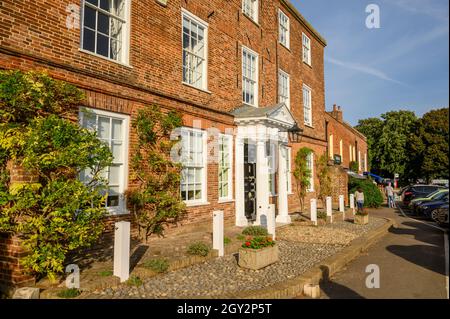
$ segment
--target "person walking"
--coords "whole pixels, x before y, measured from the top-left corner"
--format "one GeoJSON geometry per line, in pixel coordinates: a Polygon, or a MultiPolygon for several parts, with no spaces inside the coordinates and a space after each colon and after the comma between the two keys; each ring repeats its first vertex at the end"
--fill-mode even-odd
{"type": "Polygon", "coordinates": [[[394,191],[393,187],[392,187],[390,182],[386,188],[385,187],[385,191],[388,201],[388,207],[391,208],[395,208],[394,191]]]}
{"type": "Polygon", "coordinates": [[[357,205],[357,209],[358,213],[363,213],[364,211],[364,195],[363,191],[361,187],[358,187],[356,192],[355,193],[355,197],[357,205]]]}

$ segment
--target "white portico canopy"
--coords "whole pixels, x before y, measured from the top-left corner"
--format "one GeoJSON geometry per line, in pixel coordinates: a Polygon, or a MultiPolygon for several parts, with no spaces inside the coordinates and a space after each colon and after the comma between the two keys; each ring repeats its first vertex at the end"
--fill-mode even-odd
{"type": "Polygon", "coordinates": [[[242,106],[231,113],[235,118],[235,122],[238,127],[236,141],[236,225],[241,226],[248,226],[248,221],[245,213],[245,199],[246,193],[244,185],[245,176],[244,167],[244,144],[251,140],[256,146],[256,224],[260,226],[263,215],[265,220],[272,220],[273,216],[270,205],[269,176],[269,170],[267,148],[267,141],[276,145],[278,151],[273,155],[277,160],[276,170],[278,175],[278,190],[277,203],[278,215],[276,219],[277,223],[290,223],[290,218],[288,213],[287,176],[288,170],[286,166],[288,153],[287,147],[289,142],[288,135],[288,131],[298,126],[292,114],[285,104],[281,103],[274,106],[262,108],[247,106],[242,106]]]}

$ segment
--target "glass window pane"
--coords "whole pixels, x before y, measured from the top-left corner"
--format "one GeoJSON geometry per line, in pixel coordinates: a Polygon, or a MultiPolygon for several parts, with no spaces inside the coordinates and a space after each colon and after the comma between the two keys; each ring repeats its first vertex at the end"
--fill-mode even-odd
{"type": "Polygon", "coordinates": [[[86,0],[87,2],[92,4],[96,6],[98,6],[98,0],[86,0]]]}
{"type": "Polygon", "coordinates": [[[110,137],[110,118],[104,117],[99,117],[98,120],[98,136],[103,139],[109,139],[110,137]]]}
{"type": "Polygon", "coordinates": [[[106,57],[109,57],[109,38],[100,34],[97,34],[97,54],[99,54],[106,57]]]}
{"type": "Polygon", "coordinates": [[[82,127],[83,127],[92,131],[95,131],[96,129],[96,115],[92,113],[84,112],[83,111],[82,118],[82,127]]]}
{"type": "Polygon", "coordinates": [[[121,166],[111,166],[109,169],[109,184],[112,185],[119,185],[120,181],[120,176],[121,166]]]}
{"type": "Polygon", "coordinates": [[[123,121],[121,120],[113,119],[112,122],[112,138],[116,140],[121,140],[122,138],[122,125],[123,121]]]}
{"type": "Polygon", "coordinates": [[[122,163],[123,161],[123,146],[121,142],[113,142],[112,145],[112,152],[114,159],[114,163],[122,163]]]}
{"type": "Polygon", "coordinates": [[[110,8],[110,1],[112,0],[100,0],[100,8],[101,8],[109,12],[110,8]]]}
{"type": "Polygon", "coordinates": [[[84,15],[84,26],[88,27],[95,30],[96,24],[96,10],[93,9],[87,6],[85,6],[84,15]]]}
{"type": "Polygon", "coordinates": [[[109,25],[109,18],[108,16],[104,14],[99,12],[98,15],[98,26],[97,24],[98,29],[97,30],[102,33],[108,35],[109,35],[110,26],[109,25]]]}
{"type": "Polygon", "coordinates": [[[95,32],[88,29],[84,28],[83,35],[83,49],[93,52],[95,52],[95,32]]]}

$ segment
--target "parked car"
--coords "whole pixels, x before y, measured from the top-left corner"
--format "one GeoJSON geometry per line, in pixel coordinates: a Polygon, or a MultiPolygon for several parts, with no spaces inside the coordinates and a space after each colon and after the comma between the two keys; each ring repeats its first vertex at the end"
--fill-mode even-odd
{"type": "Polygon", "coordinates": [[[442,226],[449,227],[449,205],[448,203],[446,204],[441,206],[437,211],[435,215],[435,221],[442,226]]]}
{"type": "Polygon", "coordinates": [[[428,218],[435,220],[437,217],[438,212],[441,207],[448,204],[449,202],[449,195],[448,192],[445,196],[438,200],[434,200],[426,202],[424,202],[421,204],[417,206],[417,210],[418,214],[423,215],[428,218]]]}
{"type": "Polygon", "coordinates": [[[408,207],[414,212],[417,212],[417,207],[423,203],[434,201],[438,201],[441,200],[447,196],[449,192],[448,189],[440,189],[424,197],[412,199],[408,207]]]}
{"type": "Polygon", "coordinates": [[[439,189],[444,189],[444,187],[435,185],[423,185],[417,184],[419,185],[414,185],[410,186],[406,189],[404,191],[402,194],[402,200],[405,205],[408,205],[413,199],[421,197],[425,197],[439,189]]]}

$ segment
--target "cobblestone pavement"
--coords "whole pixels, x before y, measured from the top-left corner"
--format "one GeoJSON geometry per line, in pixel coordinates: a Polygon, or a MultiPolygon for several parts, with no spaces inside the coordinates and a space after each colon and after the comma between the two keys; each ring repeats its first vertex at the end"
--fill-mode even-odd
{"type": "MultiPolygon", "coordinates": [[[[209,261],[183,269],[143,280],[143,284],[139,287],[123,285],[93,292],[83,298],[174,298],[178,299],[185,298],[219,298],[224,295],[230,293],[261,289],[300,275],[319,262],[341,250],[347,245],[348,241],[342,241],[335,243],[324,243],[302,242],[303,232],[308,232],[310,227],[298,226],[287,226],[284,231],[300,234],[297,241],[292,233],[289,240],[278,240],[280,252],[280,261],[277,263],[258,271],[245,270],[238,267],[236,257],[231,255],[209,261]]],[[[319,227],[326,236],[333,236],[333,230],[339,230],[342,238],[343,231],[352,239],[365,233],[372,229],[380,227],[386,220],[371,218],[369,225],[362,226],[343,221],[330,225],[319,227]]]]}

